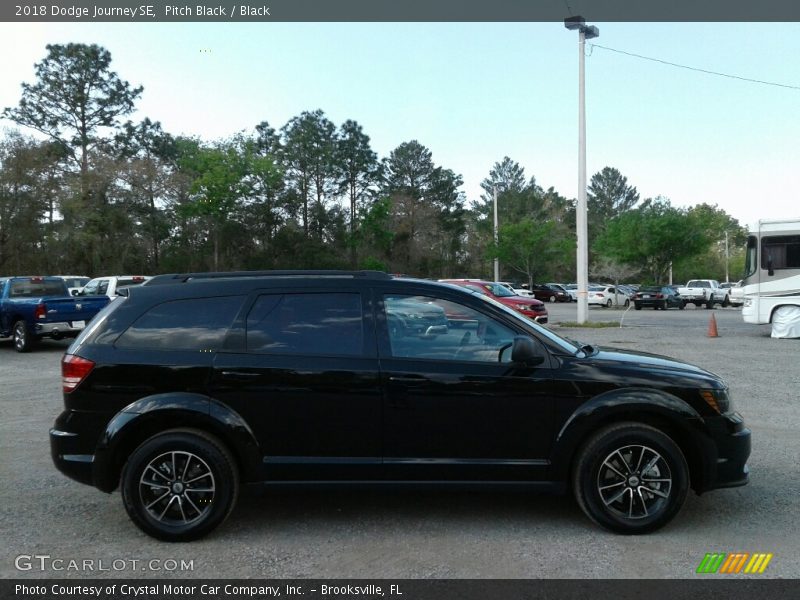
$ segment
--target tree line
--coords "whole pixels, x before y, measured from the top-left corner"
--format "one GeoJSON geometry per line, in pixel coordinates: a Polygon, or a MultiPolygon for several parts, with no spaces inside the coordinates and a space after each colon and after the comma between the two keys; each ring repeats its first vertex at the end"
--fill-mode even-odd
{"type": "MultiPolygon", "coordinates": [[[[332,123],[322,110],[304,111],[276,129],[266,120],[223,141],[172,135],[148,117],[137,123],[128,120],[144,88],[126,82],[111,68],[111,53],[95,44],[47,45],[47,56],[35,66],[35,82],[23,84],[19,104],[4,109],[1,116],[23,129],[6,129],[0,139],[0,274],[63,273],[92,275],[246,269],[316,268],[366,268],[433,278],[492,275],[492,260],[499,257],[504,278],[528,282],[575,279],[575,203],[552,188],[545,189],[508,156],[495,163],[482,183],[482,198],[468,202],[459,173],[435,162],[431,150],[417,140],[403,141],[385,157],[378,156],[359,122],[332,123]],[[493,198],[497,193],[500,231],[496,242],[493,230],[493,198]]],[[[739,272],[744,231],[734,219],[710,203],[679,209],[664,198],[640,199],[638,192],[617,169],[607,167],[593,176],[587,192],[592,277],[663,282],[671,265],[677,278],[722,277],[725,262],[721,244],[728,232],[732,271],[739,272]]]]}

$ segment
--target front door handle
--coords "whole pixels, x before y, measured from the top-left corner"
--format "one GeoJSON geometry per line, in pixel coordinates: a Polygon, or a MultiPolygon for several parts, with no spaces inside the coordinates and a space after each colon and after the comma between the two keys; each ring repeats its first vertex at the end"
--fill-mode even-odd
{"type": "Polygon", "coordinates": [[[408,385],[413,385],[417,386],[422,385],[428,382],[426,378],[419,376],[389,376],[389,383],[396,383],[408,385]]]}

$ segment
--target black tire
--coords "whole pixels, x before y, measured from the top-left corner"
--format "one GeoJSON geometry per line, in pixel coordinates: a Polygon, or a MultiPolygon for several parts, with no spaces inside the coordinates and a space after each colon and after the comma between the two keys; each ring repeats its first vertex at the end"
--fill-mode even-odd
{"type": "Polygon", "coordinates": [[[713,298],[706,302],[705,307],[707,309],[713,309],[714,305],[714,303],[713,298]]]}
{"type": "Polygon", "coordinates": [[[724,308],[725,308],[731,305],[730,300],[728,295],[726,295],[723,301],[721,306],[724,308]]]}
{"type": "Polygon", "coordinates": [[[630,300],[628,299],[626,299],[624,303],[624,307],[627,308],[628,308],[630,304],[630,300]]]}
{"type": "Polygon", "coordinates": [[[663,301],[662,310],[668,310],[669,306],[668,301],[666,300],[663,301]]]}
{"type": "Polygon", "coordinates": [[[613,301],[610,299],[609,298],[605,305],[606,308],[611,308],[613,304],[613,301]]]}
{"type": "Polygon", "coordinates": [[[678,307],[680,310],[684,310],[686,305],[687,304],[683,301],[680,301],[678,307]]]}
{"type": "Polygon", "coordinates": [[[129,457],[122,471],[121,488],[124,506],[130,518],[142,531],[155,538],[170,542],[190,541],[206,535],[218,526],[229,516],[237,500],[239,489],[239,476],[235,460],[226,447],[216,438],[200,430],[188,429],[175,429],[156,434],[141,444],[129,457]]]}
{"type": "Polygon", "coordinates": [[[550,296],[549,301],[549,302],[554,303],[556,302],[556,297],[554,296],[550,296]]]}
{"type": "Polygon", "coordinates": [[[642,310],[642,307],[640,303],[634,303],[634,307],[636,311],[642,310]]]}
{"type": "Polygon", "coordinates": [[[681,509],[689,489],[689,473],[686,461],[679,447],[671,438],[656,428],[636,422],[623,422],[601,429],[580,450],[572,474],[573,491],[580,507],[589,518],[602,527],[621,534],[640,534],[652,532],[667,524],[681,509]]]}
{"type": "Polygon", "coordinates": [[[22,353],[30,351],[34,345],[35,339],[30,333],[24,320],[17,320],[12,327],[12,338],[14,347],[16,351],[22,353]]]}

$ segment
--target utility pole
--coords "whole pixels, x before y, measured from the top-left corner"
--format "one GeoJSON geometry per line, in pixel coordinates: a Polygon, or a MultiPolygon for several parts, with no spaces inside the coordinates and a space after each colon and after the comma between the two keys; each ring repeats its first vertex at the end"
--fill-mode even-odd
{"type": "Polygon", "coordinates": [[[576,16],[565,19],[565,28],[572,30],[578,29],[579,35],[579,143],[578,194],[576,210],[577,264],[577,323],[582,324],[588,320],[588,228],[587,224],[586,173],[585,72],[585,40],[599,37],[599,29],[595,26],[586,26],[583,17],[576,16]]]}
{"type": "Polygon", "coordinates": [[[728,232],[726,229],[725,234],[725,282],[729,284],[729,243],[728,232]]]}
{"type": "MultiPolygon", "coordinates": [[[[493,231],[495,247],[497,247],[499,241],[498,228],[498,198],[496,186],[493,186],[493,205],[494,215],[493,224],[494,222],[493,231]]],[[[494,261],[494,281],[500,281],[499,268],[499,259],[496,255],[494,261]]]]}

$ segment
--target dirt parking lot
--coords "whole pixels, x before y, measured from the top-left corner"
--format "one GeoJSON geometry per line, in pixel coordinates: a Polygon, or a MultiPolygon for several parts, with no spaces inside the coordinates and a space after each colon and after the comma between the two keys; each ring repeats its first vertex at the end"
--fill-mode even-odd
{"type": "Polygon", "coordinates": [[[67,343],[48,342],[32,354],[16,354],[8,340],[0,340],[0,523],[4,541],[0,556],[0,577],[82,577],[447,578],[604,578],[696,578],[695,571],[706,552],[769,552],[775,554],[764,577],[800,577],[800,539],[796,533],[800,490],[800,424],[797,395],[800,388],[800,340],[771,340],[768,327],[745,325],[738,310],[632,311],[591,309],[590,321],[623,321],[624,328],[561,328],[555,323],[575,320],[575,305],[550,305],[552,327],[565,336],[591,343],[666,354],[705,367],[728,380],[736,406],[753,432],[750,485],[691,497],[678,517],[662,531],[643,537],[622,537],[597,528],[584,516],[571,498],[493,491],[468,491],[296,490],[244,496],[228,522],[206,539],[189,544],[170,545],[148,538],[127,519],[118,493],[108,495],[65,478],[54,469],[49,455],[48,430],[62,406],[59,361],[67,343]],[[124,569],[92,570],[17,569],[18,555],[44,555],[67,560],[116,560],[124,569]],[[706,337],[710,313],[717,319],[720,338],[706,337]],[[172,569],[171,561],[191,563],[191,570],[172,569]]]}

